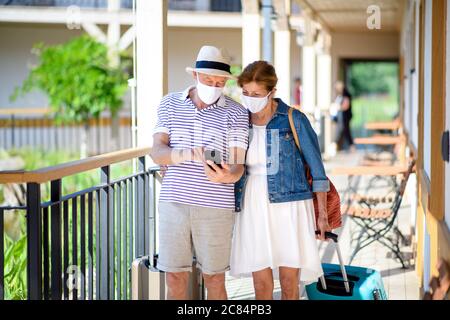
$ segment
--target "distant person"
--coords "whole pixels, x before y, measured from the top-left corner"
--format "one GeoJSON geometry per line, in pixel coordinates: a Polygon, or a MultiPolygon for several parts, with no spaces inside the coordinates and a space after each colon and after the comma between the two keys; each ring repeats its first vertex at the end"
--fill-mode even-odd
{"type": "Polygon", "coordinates": [[[302,100],[302,82],[301,78],[297,77],[299,78],[295,78],[294,91],[294,101],[295,105],[301,106],[302,100]]]}
{"type": "Polygon", "coordinates": [[[347,150],[354,151],[355,148],[351,131],[350,125],[352,117],[352,97],[342,81],[338,81],[335,85],[336,94],[335,105],[337,109],[337,113],[335,118],[337,123],[337,129],[336,140],[335,140],[338,150],[347,150]]]}

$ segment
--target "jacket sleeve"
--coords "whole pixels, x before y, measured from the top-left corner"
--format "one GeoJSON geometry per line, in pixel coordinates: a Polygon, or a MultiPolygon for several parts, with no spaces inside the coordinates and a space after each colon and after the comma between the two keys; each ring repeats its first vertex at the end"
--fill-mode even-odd
{"type": "Polygon", "coordinates": [[[312,190],[314,192],[328,192],[330,189],[330,183],[326,175],[325,169],[324,167],[317,135],[312,127],[308,118],[301,112],[296,110],[295,114],[297,119],[296,124],[303,156],[310,168],[310,172],[313,179],[312,190]]]}

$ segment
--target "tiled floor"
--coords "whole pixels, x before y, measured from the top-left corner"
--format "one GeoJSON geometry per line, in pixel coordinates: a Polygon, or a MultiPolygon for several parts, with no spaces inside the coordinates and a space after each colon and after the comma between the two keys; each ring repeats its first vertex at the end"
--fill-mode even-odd
{"type": "MultiPolygon", "coordinates": [[[[390,300],[414,300],[419,299],[419,293],[418,280],[413,266],[408,269],[402,269],[400,262],[388,257],[388,250],[379,243],[373,243],[373,244],[359,252],[353,261],[352,265],[372,268],[380,272],[383,278],[385,288],[390,300]]],[[[238,279],[227,276],[227,288],[230,299],[254,299],[254,292],[251,278],[238,279]]],[[[344,226],[338,232],[340,235],[340,247],[346,263],[348,263],[352,249],[350,242],[350,236],[356,225],[352,221],[344,218],[344,226]]],[[[411,215],[411,211],[407,194],[403,201],[401,209],[397,221],[399,229],[406,235],[410,235],[411,215]]],[[[331,161],[326,162],[327,171],[337,166],[348,166],[358,163],[361,153],[355,154],[340,154],[331,161]]],[[[337,256],[332,243],[319,243],[319,249],[322,257],[322,261],[326,263],[338,263],[337,256]]],[[[343,176],[330,177],[339,191],[343,191],[347,185],[347,178],[343,176]]],[[[275,285],[275,298],[280,299],[280,288],[278,282],[275,285]]],[[[379,192],[383,192],[384,188],[374,188],[370,190],[370,194],[374,195],[379,192]]],[[[404,253],[411,253],[412,249],[409,246],[401,248],[404,253]]],[[[367,183],[367,180],[361,180],[360,186],[364,187],[367,183]]],[[[307,299],[303,289],[302,287],[302,299],[307,299]]]]}

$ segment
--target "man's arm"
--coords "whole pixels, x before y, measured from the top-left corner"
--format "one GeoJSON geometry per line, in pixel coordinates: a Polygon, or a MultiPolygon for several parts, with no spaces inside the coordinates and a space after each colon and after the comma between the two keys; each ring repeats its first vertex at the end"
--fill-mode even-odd
{"type": "Polygon", "coordinates": [[[150,155],[154,162],[158,165],[175,165],[183,162],[192,160],[195,161],[202,161],[203,157],[203,148],[187,149],[176,149],[169,147],[169,135],[165,133],[155,133],[153,137],[153,146],[150,155]]]}

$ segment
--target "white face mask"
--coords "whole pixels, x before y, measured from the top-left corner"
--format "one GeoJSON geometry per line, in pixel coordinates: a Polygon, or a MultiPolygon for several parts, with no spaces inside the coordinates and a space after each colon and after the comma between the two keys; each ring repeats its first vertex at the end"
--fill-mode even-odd
{"type": "Polygon", "coordinates": [[[197,89],[199,97],[205,104],[210,105],[214,104],[220,97],[223,93],[224,88],[218,87],[214,87],[206,85],[200,82],[199,78],[197,73],[197,89]]]}
{"type": "Polygon", "coordinates": [[[270,92],[267,96],[262,98],[256,97],[251,97],[243,95],[242,96],[242,102],[244,106],[245,107],[252,113],[257,113],[261,111],[267,106],[269,99],[268,97],[270,96],[272,92],[270,92]]]}

